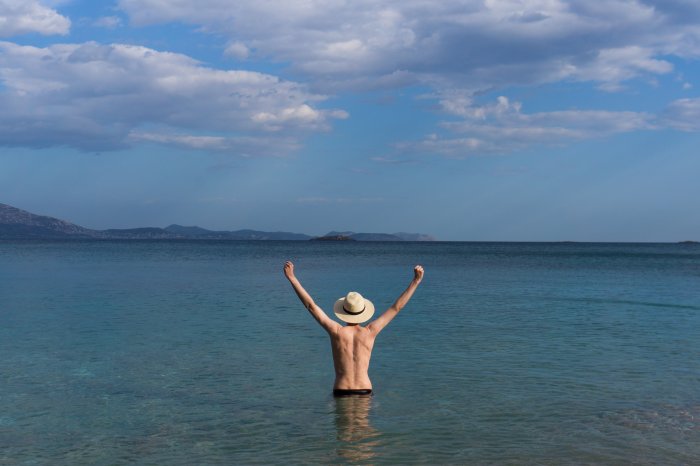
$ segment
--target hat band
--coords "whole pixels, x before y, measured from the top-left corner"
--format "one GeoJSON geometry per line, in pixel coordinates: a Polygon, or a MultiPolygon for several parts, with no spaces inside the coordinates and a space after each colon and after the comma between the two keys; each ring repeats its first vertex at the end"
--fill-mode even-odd
{"type": "Polygon", "coordinates": [[[343,310],[349,314],[354,315],[358,315],[365,311],[366,307],[366,304],[360,311],[356,312],[348,310],[345,306],[345,303],[343,306],[343,310]]]}

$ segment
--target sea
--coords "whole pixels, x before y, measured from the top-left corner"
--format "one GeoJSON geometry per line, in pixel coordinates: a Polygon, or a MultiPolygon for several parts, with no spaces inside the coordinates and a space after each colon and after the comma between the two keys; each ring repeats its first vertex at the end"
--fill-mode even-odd
{"type": "Polygon", "coordinates": [[[645,465],[700,465],[700,244],[233,241],[0,241],[0,465],[243,465],[266,464],[645,465]],[[298,278],[320,306],[330,312],[334,301],[354,289],[375,303],[379,315],[408,286],[416,263],[425,267],[425,278],[410,302],[377,338],[370,367],[374,396],[333,399],[333,367],[328,337],[300,303],[281,271],[286,260],[294,261],[298,278]]]}

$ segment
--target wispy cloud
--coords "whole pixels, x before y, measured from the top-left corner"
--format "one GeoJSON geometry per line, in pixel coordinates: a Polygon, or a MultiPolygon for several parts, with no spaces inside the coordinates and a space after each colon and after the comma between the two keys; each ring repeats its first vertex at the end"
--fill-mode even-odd
{"type": "Polygon", "coordinates": [[[668,127],[679,130],[691,132],[700,131],[700,98],[689,98],[685,99],[680,99],[673,102],[669,105],[663,115],[661,116],[662,124],[668,127]]]}
{"type": "Polygon", "coordinates": [[[92,26],[99,27],[109,29],[115,29],[122,26],[122,21],[120,17],[116,16],[103,16],[93,21],[92,26]]]}
{"type": "Polygon", "coordinates": [[[501,96],[494,103],[486,105],[472,105],[467,100],[451,107],[450,112],[460,117],[460,121],[447,121],[440,124],[446,131],[446,135],[431,134],[418,141],[407,141],[397,144],[397,150],[404,152],[429,153],[459,158],[468,156],[510,152],[536,146],[548,146],[568,144],[576,141],[607,137],[615,134],[671,128],[684,131],[700,131],[700,99],[681,99],[674,101],[659,115],[643,112],[595,110],[569,110],[529,113],[522,112],[522,104],[501,96]]]}
{"type": "Polygon", "coordinates": [[[240,137],[206,136],[201,135],[177,134],[170,132],[146,132],[132,131],[127,139],[134,142],[149,142],[196,150],[230,153],[245,157],[262,156],[283,156],[300,148],[300,143],[292,137],[285,138],[253,137],[252,136],[240,137]]]}
{"type": "Polygon", "coordinates": [[[231,197],[207,197],[205,198],[199,198],[195,200],[198,203],[208,205],[212,204],[223,205],[227,205],[236,204],[240,203],[240,199],[235,198],[231,197]]]}
{"type": "Polygon", "coordinates": [[[376,163],[392,165],[398,165],[411,164],[417,161],[414,159],[392,156],[378,156],[376,157],[372,157],[371,160],[376,163]]]}
{"type": "Polygon", "coordinates": [[[303,197],[297,198],[296,202],[300,204],[314,204],[318,205],[333,204],[356,204],[373,203],[384,202],[386,199],[379,197],[371,197],[349,198],[316,197],[303,197]]]}

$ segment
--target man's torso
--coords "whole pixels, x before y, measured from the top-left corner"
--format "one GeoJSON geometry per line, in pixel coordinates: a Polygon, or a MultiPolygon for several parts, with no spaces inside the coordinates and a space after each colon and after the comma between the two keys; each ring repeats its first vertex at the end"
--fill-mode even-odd
{"type": "Polygon", "coordinates": [[[341,327],[336,333],[330,335],[336,376],[334,385],[334,389],[371,389],[372,385],[368,375],[368,368],[375,339],[375,335],[368,328],[357,325],[341,327]]]}

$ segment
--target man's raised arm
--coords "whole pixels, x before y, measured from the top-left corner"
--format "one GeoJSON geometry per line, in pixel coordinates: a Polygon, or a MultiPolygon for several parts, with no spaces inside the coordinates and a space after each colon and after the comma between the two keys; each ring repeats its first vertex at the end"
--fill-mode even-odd
{"type": "Polygon", "coordinates": [[[294,265],[291,261],[287,261],[284,266],[284,274],[291,284],[294,290],[304,306],[306,307],[317,322],[329,333],[338,329],[341,326],[336,322],[329,318],[321,308],[317,306],[311,297],[301,284],[294,274],[294,265]]]}
{"type": "Polygon", "coordinates": [[[413,279],[407,288],[397,299],[393,305],[382,314],[379,318],[376,319],[366,327],[376,334],[377,334],[390,322],[409,301],[416,289],[422,280],[424,273],[423,267],[417,264],[414,268],[414,277],[413,279]]]}

